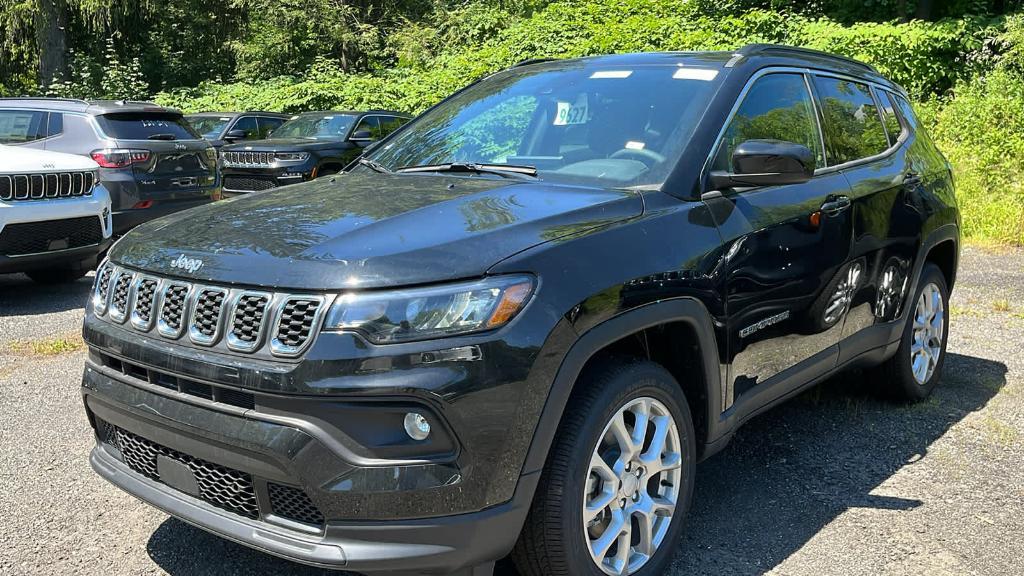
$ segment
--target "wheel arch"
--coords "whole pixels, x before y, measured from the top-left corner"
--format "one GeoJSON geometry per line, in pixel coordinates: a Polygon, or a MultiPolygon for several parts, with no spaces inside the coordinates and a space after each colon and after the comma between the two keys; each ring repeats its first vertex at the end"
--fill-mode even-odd
{"type": "MultiPolygon", "coordinates": [[[[542,469],[558,428],[580,376],[589,364],[601,358],[603,354],[620,352],[617,345],[630,338],[651,329],[672,326],[689,330],[695,340],[696,356],[700,362],[701,388],[697,390],[680,379],[671,367],[665,366],[676,378],[690,402],[692,412],[697,412],[691,399],[698,391],[704,398],[700,413],[694,413],[695,425],[698,420],[706,424],[706,429],[716,429],[721,403],[720,367],[717,344],[711,316],[703,304],[692,298],[686,297],[649,304],[618,315],[590,329],[579,337],[566,354],[555,376],[522,469],[523,475],[535,473],[542,469]]],[[[698,453],[703,452],[703,444],[711,439],[698,435],[698,453]]]]}

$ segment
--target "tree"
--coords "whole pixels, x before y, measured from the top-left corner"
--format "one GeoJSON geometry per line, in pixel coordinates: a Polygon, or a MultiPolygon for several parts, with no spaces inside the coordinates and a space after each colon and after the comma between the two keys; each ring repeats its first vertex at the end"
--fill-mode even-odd
{"type": "Polygon", "coordinates": [[[35,7],[33,18],[35,40],[38,57],[38,81],[43,86],[48,86],[54,82],[65,78],[67,70],[67,37],[66,33],[68,17],[66,1],[62,0],[34,0],[35,7]]]}

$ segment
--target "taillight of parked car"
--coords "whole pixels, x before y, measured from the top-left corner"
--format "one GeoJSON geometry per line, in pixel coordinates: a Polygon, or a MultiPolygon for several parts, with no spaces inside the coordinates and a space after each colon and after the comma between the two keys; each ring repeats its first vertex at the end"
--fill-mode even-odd
{"type": "Polygon", "coordinates": [[[137,149],[109,149],[104,149],[94,150],[91,154],[92,159],[103,168],[122,168],[130,166],[134,164],[145,163],[150,159],[151,152],[147,150],[137,149]]]}

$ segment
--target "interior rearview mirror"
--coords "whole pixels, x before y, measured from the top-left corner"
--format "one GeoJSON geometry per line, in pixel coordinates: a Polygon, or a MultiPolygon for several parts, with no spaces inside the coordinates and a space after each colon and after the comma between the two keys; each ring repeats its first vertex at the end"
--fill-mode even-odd
{"type": "Polygon", "coordinates": [[[709,175],[709,190],[721,190],[736,187],[748,187],[771,186],[802,183],[808,181],[814,176],[815,160],[813,152],[804,145],[778,140],[748,140],[736,147],[731,158],[732,172],[714,171],[709,175]]]}

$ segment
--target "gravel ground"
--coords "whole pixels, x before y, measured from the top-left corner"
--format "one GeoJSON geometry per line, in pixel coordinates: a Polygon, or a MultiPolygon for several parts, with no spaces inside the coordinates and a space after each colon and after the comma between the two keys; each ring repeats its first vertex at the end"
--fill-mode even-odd
{"type": "MultiPolygon", "coordinates": [[[[876,575],[1018,575],[1024,572],[1024,326],[1024,251],[993,252],[967,249],[952,304],[953,326],[944,379],[931,401],[908,407],[874,400],[858,373],[837,378],[746,424],[727,450],[699,466],[695,503],[671,574],[876,575]]],[[[0,574],[323,574],[213,537],[148,507],[100,480],[88,467],[87,456],[92,443],[78,393],[84,351],[42,354],[30,347],[1,344],[0,359],[0,574]]],[[[0,342],[75,339],[90,279],[60,288],[39,288],[21,276],[0,276],[0,342]]]]}

